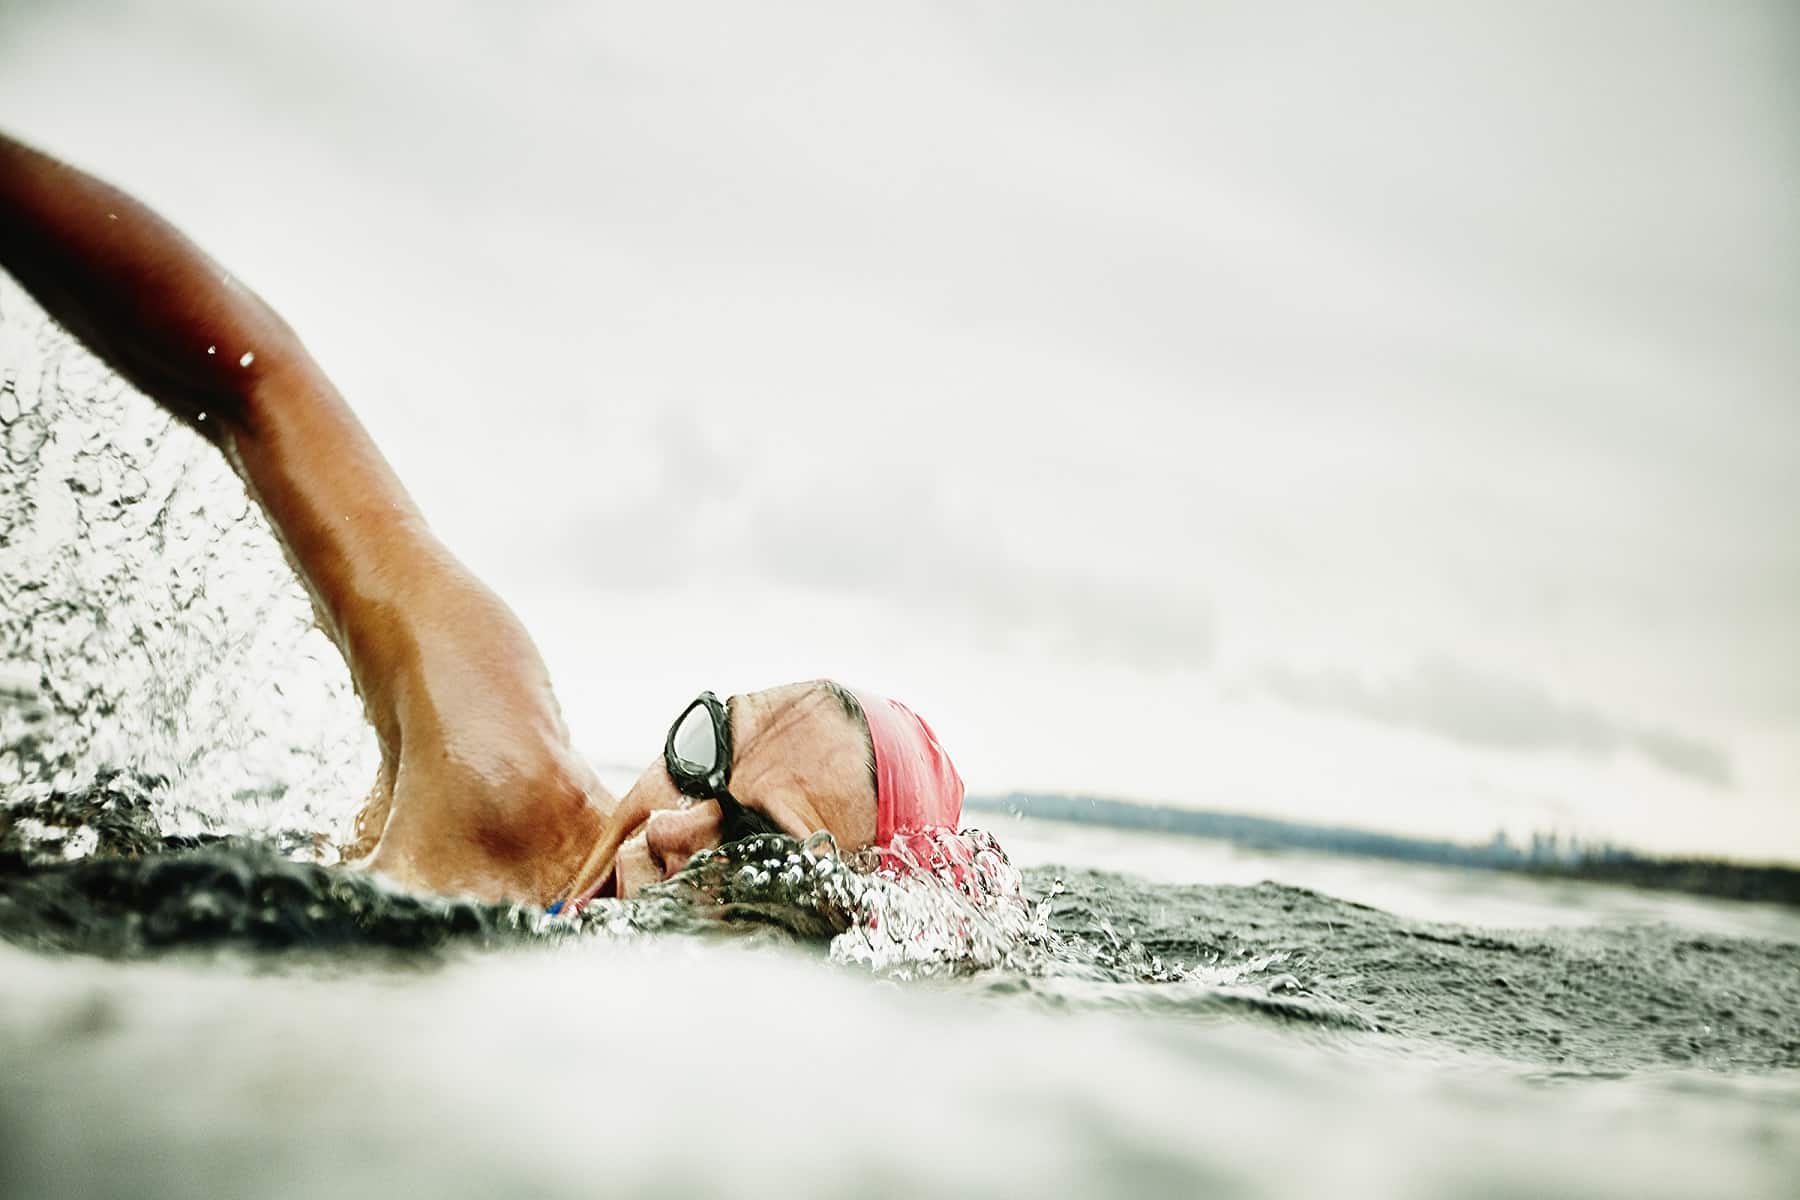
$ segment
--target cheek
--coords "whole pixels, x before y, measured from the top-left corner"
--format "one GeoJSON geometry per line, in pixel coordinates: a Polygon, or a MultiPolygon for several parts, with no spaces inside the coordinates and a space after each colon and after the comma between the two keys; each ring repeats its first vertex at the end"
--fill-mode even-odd
{"type": "Polygon", "coordinates": [[[792,827],[804,829],[808,833],[822,829],[830,832],[841,850],[847,852],[873,843],[876,827],[873,797],[853,791],[841,778],[835,776],[828,779],[796,781],[783,814],[793,818],[792,827]]]}
{"type": "Polygon", "coordinates": [[[758,745],[754,753],[741,760],[733,774],[732,789],[771,817],[786,831],[808,833],[823,829],[830,832],[843,852],[860,848],[873,842],[876,828],[874,799],[867,776],[866,760],[859,749],[847,752],[835,737],[810,741],[797,738],[758,745]]]}
{"type": "Polygon", "coordinates": [[[833,807],[828,825],[838,842],[841,850],[849,851],[863,848],[874,841],[876,830],[875,802],[871,796],[859,796],[853,799],[842,800],[833,807]]]}

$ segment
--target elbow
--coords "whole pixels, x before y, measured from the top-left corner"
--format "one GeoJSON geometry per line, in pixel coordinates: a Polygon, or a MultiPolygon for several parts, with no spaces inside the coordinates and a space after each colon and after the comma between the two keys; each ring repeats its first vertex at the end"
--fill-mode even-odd
{"type": "Polygon", "coordinates": [[[283,397],[297,394],[297,376],[304,374],[308,361],[303,354],[295,355],[281,339],[221,338],[189,353],[190,368],[144,389],[176,416],[211,442],[220,443],[229,435],[251,435],[267,424],[268,409],[283,397]]]}
{"type": "Polygon", "coordinates": [[[127,331],[120,344],[102,352],[129,379],[178,418],[211,441],[221,442],[227,434],[251,430],[262,398],[281,389],[275,384],[303,371],[310,361],[290,328],[248,289],[230,282],[227,295],[185,300],[185,306],[160,303],[160,292],[138,299],[131,314],[111,327],[127,331]]]}

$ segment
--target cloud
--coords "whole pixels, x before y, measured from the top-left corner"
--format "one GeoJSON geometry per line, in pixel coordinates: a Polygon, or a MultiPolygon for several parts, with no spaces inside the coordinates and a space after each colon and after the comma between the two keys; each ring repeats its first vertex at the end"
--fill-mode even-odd
{"type": "Polygon", "coordinates": [[[821,454],[813,447],[726,445],[697,418],[664,409],[641,446],[640,473],[561,529],[564,548],[609,546],[604,558],[572,551],[566,561],[591,563],[609,586],[681,587],[720,582],[803,590],[898,614],[909,621],[1011,649],[1152,669],[1189,669],[1209,665],[1217,642],[1213,599],[1191,575],[1167,569],[1169,560],[1122,538],[1108,548],[1057,526],[1028,495],[949,469],[886,457],[821,454]]]}
{"type": "Polygon", "coordinates": [[[1729,757],[1720,747],[1698,738],[1609,716],[1588,705],[1560,700],[1530,682],[1489,673],[1439,655],[1419,661],[1408,673],[1382,681],[1368,681],[1359,674],[1339,669],[1306,673],[1278,663],[1264,669],[1257,680],[1262,691],[1293,707],[1351,715],[1378,722],[1421,730],[1463,745],[1523,752],[1561,750],[1603,757],[1623,748],[1633,750],[1666,770],[1719,787],[1730,787],[1734,778],[1729,757]]]}

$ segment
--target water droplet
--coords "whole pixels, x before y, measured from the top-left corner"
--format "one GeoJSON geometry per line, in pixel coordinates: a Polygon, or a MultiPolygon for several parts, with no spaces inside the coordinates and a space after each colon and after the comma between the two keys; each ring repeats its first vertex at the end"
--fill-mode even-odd
{"type": "Polygon", "coordinates": [[[253,352],[246,352],[241,357],[239,361],[241,367],[248,367],[253,362],[255,357],[253,352]]]}
{"type": "Polygon", "coordinates": [[[91,461],[78,461],[66,480],[69,487],[78,493],[85,495],[95,495],[100,491],[101,483],[99,471],[91,461]]]}
{"type": "Polygon", "coordinates": [[[48,436],[48,427],[43,421],[34,420],[11,423],[6,441],[8,457],[14,464],[23,464],[34,459],[48,436]]]}

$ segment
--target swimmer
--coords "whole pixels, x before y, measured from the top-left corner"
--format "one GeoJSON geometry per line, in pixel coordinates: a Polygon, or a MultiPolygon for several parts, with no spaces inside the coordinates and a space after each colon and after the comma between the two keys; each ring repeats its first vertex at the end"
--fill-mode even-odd
{"type": "Polygon", "coordinates": [[[160,217],[118,189],[0,134],[0,263],[58,322],[130,382],[217,447],[263,509],[347,665],[379,744],[381,763],[346,858],[408,888],[557,907],[602,895],[625,897],[677,873],[701,850],[770,829],[802,839],[825,831],[845,853],[958,822],[964,787],[926,722],[894,700],[819,680],[720,699],[704,691],[671,722],[663,751],[621,799],[612,796],[573,748],[541,656],[517,617],[440,542],[358,419],[280,315],[160,217]]]}

